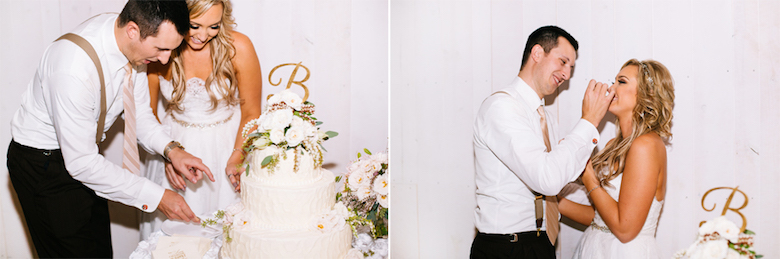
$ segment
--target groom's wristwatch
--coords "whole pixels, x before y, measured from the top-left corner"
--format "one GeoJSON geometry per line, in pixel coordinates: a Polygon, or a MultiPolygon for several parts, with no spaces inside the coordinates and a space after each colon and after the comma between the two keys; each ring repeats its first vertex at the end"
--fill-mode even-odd
{"type": "Polygon", "coordinates": [[[172,141],[168,144],[167,144],[165,148],[163,153],[163,157],[166,161],[171,162],[168,156],[169,152],[173,149],[176,148],[180,148],[181,150],[185,150],[185,149],[179,142],[175,141],[172,141]]]}

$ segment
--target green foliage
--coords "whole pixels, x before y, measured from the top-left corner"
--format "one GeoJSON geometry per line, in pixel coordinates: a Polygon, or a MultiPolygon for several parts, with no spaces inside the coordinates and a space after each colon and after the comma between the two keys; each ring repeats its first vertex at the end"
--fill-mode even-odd
{"type": "Polygon", "coordinates": [[[205,228],[206,227],[210,225],[216,225],[217,223],[215,219],[208,218],[201,221],[201,226],[205,228]]]}
{"type": "Polygon", "coordinates": [[[264,167],[271,163],[271,162],[273,159],[273,155],[268,155],[270,156],[265,157],[261,163],[261,166],[264,167]]]}

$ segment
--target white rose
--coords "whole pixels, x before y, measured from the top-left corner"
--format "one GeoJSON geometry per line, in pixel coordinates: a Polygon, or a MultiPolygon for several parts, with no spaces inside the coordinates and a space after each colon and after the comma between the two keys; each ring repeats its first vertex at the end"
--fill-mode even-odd
{"type": "Polygon", "coordinates": [[[349,211],[347,207],[340,201],[336,203],[333,208],[333,212],[337,215],[343,218],[348,218],[349,216],[349,211]]]}
{"type": "Polygon", "coordinates": [[[293,147],[299,145],[304,138],[303,131],[302,133],[301,127],[296,127],[294,126],[289,129],[288,129],[286,135],[285,133],[285,138],[288,144],[288,146],[293,147]]]}
{"type": "Polygon", "coordinates": [[[345,259],[362,259],[364,258],[363,251],[362,253],[359,249],[353,248],[351,249],[350,249],[345,257],[345,259]]]}
{"type": "Polygon", "coordinates": [[[270,140],[266,136],[262,136],[255,139],[253,143],[254,146],[260,149],[262,149],[270,144],[270,140]]]}
{"type": "Polygon", "coordinates": [[[374,192],[375,192],[380,195],[387,195],[389,187],[388,189],[389,184],[387,174],[377,176],[374,180],[373,188],[374,192]]]}
{"type": "Polygon", "coordinates": [[[389,249],[388,240],[384,238],[381,238],[374,240],[373,244],[370,247],[371,251],[372,251],[377,255],[381,256],[383,258],[387,256],[389,252],[389,249]]]}
{"type": "Polygon", "coordinates": [[[281,96],[280,94],[275,94],[270,97],[267,101],[267,105],[271,105],[279,103],[282,101],[281,96]]]}
{"type": "Polygon", "coordinates": [[[382,152],[381,153],[373,154],[370,159],[379,163],[387,163],[388,161],[388,157],[386,153],[382,152]]]}
{"type": "Polygon", "coordinates": [[[300,127],[304,125],[304,121],[301,117],[297,116],[293,116],[290,125],[293,127],[300,127]]]}
{"type": "Polygon", "coordinates": [[[330,232],[333,227],[333,225],[329,223],[327,219],[326,218],[327,214],[322,214],[317,216],[312,219],[312,223],[310,225],[311,229],[317,231],[321,233],[326,233],[330,232]]]}
{"type": "Polygon", "coordinates": [[[355,190],[359,189],[360,188],[366,187],[366,188],[370,186],[370,180],[367,175],[366,173],[359,171],[355,172],[352,172],[348,177],[347,181],[350,189],[355,190]]]}
{"type": "Polygon", "coordinates": [[[381,164],[377,163],[377,162],[370,159],[366,159],[364,163],[363,161],[362,167],[363,165],[363,170],[371,174],[372,178],[374,172],[377,172],[380,168],[381,170],[381,164]]]}
{"type": "Polygon", "coordinates": [[[351,173],[359,171],[362,171],[362,161],[356,161],[352,163],[347,167],[348,174],[347,172],[348,177],[351,173]]]}
{"type": "Polygon", "coordinates": [[[734,223],[722,216],[715,219],[714,222],[714,227],[715,231],[719,233],[722,237],[734,243],[738,242],[739,229],[734,223]]]}
{"type": "Polygon", "coordinates": [[[380,205],[385,208],[389,208],[389,203],[388,196],[386,195],[377,195],[377,200],[380,205]]]}
{"type": "Polygon", "coordinates": [[[703,224],[700,227],[698,231],[699,235],[702,236],[709,234],[711,234],[715,232],[715,221],[719,219],[717,218],[716,218],[709,221],[707,221],[703,224]]]}
{"type": "Polygon", "coordinates": [[[355,238],[354,239],[353,243],[354,241],[353,247],[365,253],[366,253],[370,251],[370,247],[373,243],[373,239],[369,234],[365,233],[361,233],[355,238]]]}
{"type": "Polygon", "coordinates": [[[289,126],[292,121],[293,117],[294,117],[292,109],[282,109],[273,112],[268,116],[271,116],[270,128],[273,129],[279,129],[279,128],[283,129],[289,126]]]}
{"type": "Polygon", "coordinates": [[[335,229],[342,229],[345,224],[345,220],[341,217],[334,214],[326,213],[328,214],[322,214],[318,216],[313,218],[313,224],[310,225],[312,229],[318,231],[322,233],[327,233],[335,229]]]}
{"type": "Polygon", "coordinates": [[[296,110],[300,110],[302,105],[302,98],[293,92],[287,89],[282,91],[278,94],[280,97],[281,101],[285,102],[286,104],[296,110]]]}
{"type": "Polygon", "coordinates": [[[285,139],[284,129],[280,129],[278,128],[276,129],[272,129],[270,132],[270,139],[274,144],[278,144],[282,143],[285,139]]]}
{"type": "Polygon", "coordinates": [[[374,193],[371,189],[370,187],[359,187],[356,192],[356,196],[361,200],[368,198],[374,195],[374,193]]]}
{"type": "Polygon", "coordinates": [[[303,124],[304,130],[305,135],[308,137],[318,137],[318,132],[319,132],[317,127],[308,122],[307,122],[303,124]]]}
{"type": "Polygon", "coordinates": [[[257,126],[258,124],[256,131],[260,132],[271,129],[270,128],[270,122],[269,118],[266,113],[264,113],[260,115],[260,117],[256,120],[258,121],[257,126]]]}
{"type": "Polygon", "coordinates": [[[233,216],[233,227],[237,229],[240,229],[245,227],[249,225],[251,218],[251,211],[245,210],[233,216]]]}
{"type": "Polygon", "coordinates": [[[346,226],[346,222],[345,218],[340,215],[339,215],[335,213],[328,215],[329,221],[333,224],[333,228],[337,230],[341,230],[346,226]]]}

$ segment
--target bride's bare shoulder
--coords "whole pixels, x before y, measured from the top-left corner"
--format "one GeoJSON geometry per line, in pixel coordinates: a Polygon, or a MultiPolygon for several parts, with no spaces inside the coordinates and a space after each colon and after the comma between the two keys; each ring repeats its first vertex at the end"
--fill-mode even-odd
{"type": "Polygon", "coordinates": [[[666,153],[666,149],[664,141],[656,132],[651,132],[638,136],[632,143],[628,153],[628,157],[636,156],[636,157],[644,159],[665,159],[666,153]]]}

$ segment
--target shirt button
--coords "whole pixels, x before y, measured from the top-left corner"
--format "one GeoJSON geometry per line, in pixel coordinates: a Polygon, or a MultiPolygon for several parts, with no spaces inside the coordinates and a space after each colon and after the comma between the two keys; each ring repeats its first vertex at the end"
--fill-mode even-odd
{"type": "Polygon", "coordinates": [[[593,138],[592,141],[593,144],[597,144],[598,142],[599,141],[595,138],[593,138]]]}
{"type": "Polygon", "coordinates": [[[149,209],[148,208],[148,207],[145,203],[143,206],[142,204],[142,209],[145,210],[149,209]]]}

